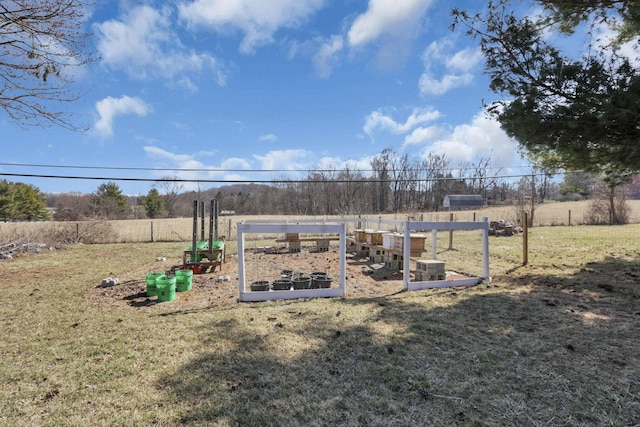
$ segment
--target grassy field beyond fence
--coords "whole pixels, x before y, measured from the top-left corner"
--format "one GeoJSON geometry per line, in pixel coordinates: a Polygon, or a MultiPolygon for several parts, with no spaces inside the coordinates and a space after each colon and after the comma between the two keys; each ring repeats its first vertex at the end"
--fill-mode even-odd
{"type": "MultiPolygon", "coordinates": [[[[193,218],[173,218],[171,219],[151,219],[104,221],[67,222],[0,223],[0,242],[5,242],[24,237],[35,240],[47,236],[72,242],[76,240],[88,243],[178,242],[190,242],[193,234],[193,218]]],[[[570,226],[584,225],[588,202],[549,202],[538,205],[534,217],[534,226],[570,226]]],[[[454,221],[479,221],[485,216],[491,221],[502,220],[515,223],[516,213],[513,207],[491,207],[473,211],[453,211],[454,221]]],[[[377,219],[428,221],[450,221],[451,212],[419,212],[410,214],[393,214],[362,216],[368,218],[371,222],[362,222],[362,227],[378,228],[377,219]]],[[[218,222],[218,234],[228,240],[236,240],[237,224],[244,220],[269,219],[293,220],[302,216],[281,216],[220,216],[218,222]]],[[[631,209],[630,224],[640,223],[640,200],[632,200],[628,202],[631,209]]],[[[302,217],[308,219],[326,220],[345,219],[354,220],[359,218],[358,214],[348,216],[330,216],[302,217]]],[[[348,232],[352,232],[357,223],[351,221],[348,225],[348,232]]],[[[208,238],[208,217],[205,221],[205,238],[208,238]]],[[[201,219],[197,225],[198,240],[201,234],[201,219]]]]}

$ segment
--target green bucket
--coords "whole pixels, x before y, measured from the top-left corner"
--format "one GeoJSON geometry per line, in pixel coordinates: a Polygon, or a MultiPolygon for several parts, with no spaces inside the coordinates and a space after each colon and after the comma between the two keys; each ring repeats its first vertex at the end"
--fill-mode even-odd
{"type": "Polygon", "coordinates": [[[156,285],[158,300],[160,302],[166,302],[175,300],[176,296],[176,276],[163,276],[156,279],[156,285]]]}
{"type": "Polygon", "coordinates": [[[176,282],[176,292],[183,292],[188,291],[192,289],[192,284],[193,270],[189,269],[182,270],[176,270],[175,274],[176,282]]]}
{"type": "MultiPolygon", "coordinates": [[[[208,241],[204,240],[206,241],[197,241],[196,244],[196,249],[197,251],[201,251],[208,250],[209,246],[208,241]]],[[[204,254],[197,254],[195,258],[192,262],[200,262],[207,256],[204,254]]],[[[189,251],[193,251],[193,245],[189,245],[189,251]]]]}
{"type": "Polygon", "coordinates": [[[146,275],[146,292],[147,296],[151,297],[152,296],[157,296],[157,292],[156,283],[157,279],[164,276],[164,273],[156,272],[151,272],[146,275]]]}

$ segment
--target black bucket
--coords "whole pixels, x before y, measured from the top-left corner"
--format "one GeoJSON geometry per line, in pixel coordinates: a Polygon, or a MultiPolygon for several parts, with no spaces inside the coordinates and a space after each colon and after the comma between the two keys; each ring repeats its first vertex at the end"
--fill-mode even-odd
{"type": "Polygon", "coordinates": [[[311,285],[311,277],[305,276],[301,276],[303,277],[294,278],[293,281],[293,286],[294,290],[296,290],[309,289],[311,285]]]}
{"type": "Polygon", "coordinates": [[[285,290],[290,290],[292,285],[292,280],[281,279],[279,280],[275,280],[272,284],[272,288],[274,291],[285,290]]]}
{"type": "Polygon", "coordinates": [[[318,288],[330,288],[332,283],[333,279],[327,276],[315,276],[313,280],[314,280],[314,285],[312,286],[316,286],[318,288]]]}
{"type": "Polygon", "coordinates": [[[319,287],[318,279],[321,280],[327,277],[327,273],[323,272],[315,272],[311,273],[311,281],[310,288],[313,289],[318,289],[319,287]]]}
{"type": "Polygon", "coordinates": [[[269,289],[269,282],[267,281],[261,280],[263,281],[257,281],[250,284],[250,287],[251,291],[268,291],[269,289]]]}

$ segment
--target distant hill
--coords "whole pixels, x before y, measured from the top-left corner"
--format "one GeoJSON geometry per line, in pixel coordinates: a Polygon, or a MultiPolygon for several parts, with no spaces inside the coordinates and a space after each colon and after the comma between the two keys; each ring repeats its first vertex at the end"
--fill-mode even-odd
{"type": "MultiPolygon", "coordinates": [[[[257,194],[260,190],[271,187],[264,184],[257,184],[250,183],[246,184],[236,184],[226,185],[219,187],[211,188],[200,192],[200,200],[211,200],[216,198],[218,194],[225,196],[236,195],[240,193],[245,194],[257,194]]],[[[184,197],[190,200],[197,198],[197,192],[193,191],[188,191],[190,192],[180,193],[180,198],[184,197]]]]}

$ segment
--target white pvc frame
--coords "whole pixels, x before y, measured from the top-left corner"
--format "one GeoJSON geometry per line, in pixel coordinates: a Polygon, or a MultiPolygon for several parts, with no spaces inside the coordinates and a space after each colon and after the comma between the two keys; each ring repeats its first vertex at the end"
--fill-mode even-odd
{"type": "Polygon", "coordinates": [[[411,230],[417,230],[424,231],[431,230],[432,234],[432,258],[436,260],[436,239],[438,230],[482,230],[482,252],[483,272],[482,276],[473,277],[462,279],[410,282],[410,273],[410,239],[404,239],[403,258],[403,288],[407,290],[414,290],[439,288],[476,285],[481,280],[485,280],[491,283],[491,278],[489,274],[489,245],[488,235],[489,225],[488,218],[484,217],[481,222],[412,222],[408,221],[404,223],[404,229],[405,235],[410,235],[411,230]]]}
{"type": "Polygon", "coordinates": [[[345,223],[337,224],[284,224],[262,223],[244,222],[237,225],[239,288],[239,301],[243,302],[320,297],[341,297],[345,295],[346,287],[346,227],[345,223]],[[320,234],[339,233],[340,248],[339,253],[340,260],[339,273],[339,286],[335,288],[308,289],[276,291],[253,291],[247,290],[244,253],[245,249],[245,233],[311,233],[320,234]]]}

